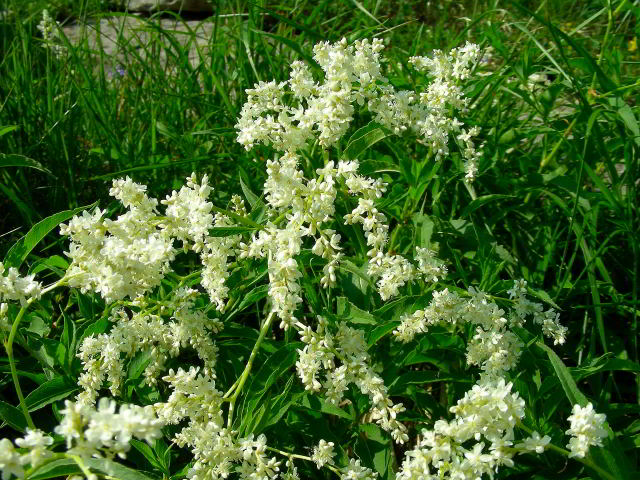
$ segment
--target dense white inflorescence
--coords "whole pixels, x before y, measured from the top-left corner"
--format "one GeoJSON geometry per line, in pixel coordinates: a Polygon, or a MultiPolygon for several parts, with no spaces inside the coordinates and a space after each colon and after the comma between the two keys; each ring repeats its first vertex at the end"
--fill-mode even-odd
{"type": "MultiPolygon", "coordinates": [[[[19,272],[15,267],[11,267],[7,270],[2,262],[0,262],[0,301],[19,301],[22,305],[26,304],[29,299],[39,299],[41,294],[42,288],[41,284],[35,281],[35,275],[20,276],[19,272]]],[[[6,306],[6,303],[1,304],[6,306]]],[[[5,309],[8,307],[1,307],[5,309]]]]}
{"type": "MultiPolygon", "coordinates": [[[[324,260],[319,285],[328,290],[336,286],[343,253],[340,234],[335,231],[337,194],[342,191],[352,204],[343,223],[361,227],[366,241],[367,271],[383,301],[396,297],[406,284],[419,280],[435,284],[447,276],[447,268],[433,249],[417,247],[412,261],[387,251],[389,238],[388,220],[377,204],[387,190],[383,181],[358,174],[358,160],[328,160],[305,179],[301,150],[314,142],[326,149],[337,145],[351,124],[357,107],[366,107],[376,121],[397,134],[411,130],[440,157],[448,154],[449,137],[453,134],[462,147],[467,182],[476,177],[479,154],[474,143],[478,128],[466,128],[451,114],[468,106],[462,88],[480,54],[476,44],[409,60],[416,69],[432,79],[423,91],[397,91],[382,73],[382,40],[363,40],[349,46],[345,39],[335,44],[324,42],[314,46],[314,59],[323,71],[323,82],[316,82],[308,65],[294,61],[288,82],[260,82],[251,89],[237,124],[239,142],[248,149],[258,143],[271,145],[282,154],[266,162],[265,223],[258,226],[248,216],[241,197],[233,196],[231,211],[222,210],[209,201],[212,190],[206,175],[199,181],[193,173],[184,186],[160,201],[147,195],[147,187],[128,178],[115,180],[109,193],[127,210],[113,220],[105,217],[106,211],[82,212],[60,230],[71,239],[68,255],[72,262],[63,280],[69,286],[100,294],[109,305],[110,331],[84,338],[77,353],[85,368],[78,382],[82,389],[75,403],[67,401],[56,433],[65,438],[68,454],[82,458],[126,456],[132,437],[151,442],[160,437],[163,425],[181,426],[173,440],[179,447],[189,447],[195,457],[187,476],[195,480],[225,479],[232,475],[244,480],[299,479],[291,453],[285,471],[270,452],[285,453],[268,447],[265,435],[241,434],[232,429],[235,399],[247,379],[258,343],[242,375],[226,394],[217,389],[215,369],[218,349],[212,337],[224,328],[220,320],[208,317],[208,310],[196,307],[199,292],[182,276],[177,287],[154,298],[145,296],[159,287],[181,250],[201,259],[200,282],[215,310],[224,312],[229,294],[227,281],[232,260],[265,259],[268,273],[268,320],[259,337],[263,339],[272,318],[278,317],[281,328],[295,330],[303,342],[295,367],[306,391],[322,393],[331,404],[341,404],[351,384],[369,398],[370,409],[365,418],[376,423],[398,443],[409,442],[406,426],[398,419],[406,407],[392,401],[381,375],[374,371],[364,330],[326,317],[301,314],[303,265],[298,259],[304,248],[324,260]],[[117,413],[115,400],[102,399],[94,406],[101,390],[106,384],[113,396],[119,395],[127,373],[126,364],[142,351],[149,359],[143,374],[146,384],[157,385],[159,377],[171,391],[167,400],[145,407],[123,405],[117,413]],[[187,348],[194,349],[202,366],[167,371],[167,362],[187,348]],[[252,236],[214,234],[236,225],[239,219],[256,228],[252,236]]],[[[428,307],[402,316],[394,334],[398,341],[408,342],[435,325],[471,324],[473,333],[467,347],[467,363],[481,367],[480,380],[450,410],[453,420],[438,420],[406,454],[397,480],[492,477],[501,466],[512,466],[515,453],[543,452],[551,439],[536,432],[515,445],[514,427],[524,418],[524,402],[503,377],[516,366],[524,344],[509,328],[522,326],[529,317],[557,344],[564,343],[567,331],[554,310],[527,299],[526,281],[520,279],[508,293],[513,307],[507,312],[474,287],[461,294],[446,289],[434,291],[428,307]]],[[[3,480],[24,475],[26,464],[34,468],[51,457],[52,438],[30,429],[16,444],[27,452],[17,451],[9,440],[0,440],[0,465],[3,480]]],[[[585,457],[589,446],[602,444],[605,417],[586,407],[574,406],[569,433],[572,456],[585,457]]],[[[374,480],[378,475],[353,457],[345,467],[336,466],[334,443],[321,440],[307,459],[340,475],[341,480],[374,480]]],[[[44,290],[32,275],[24,277],[0,263],[0,300],[20,301],[24,306],[44,290]]],[[[0,324],[6,331],[8,305],[1,303],[0,324]]],[[[51,27],[43,27],[43,35],[51,35],[51,27]]]]}
{"type": "Polygon", "coordinates": [[[568,419],[571,427],[565,432],[572,437],[567,446],[571,452],[570,457],[574,457],[585,458],[590,446],[602,446],[602,440],[608,436],[608,432],[604,427],[606,416],[595,412],[592,404],[588,403],[584,408],[577,404],[573,406],[572,414],[568,419]]]}
{"type": "Polygon", "coordinates": [[[217,347],[211,337],[211,333],[218,333],[222,328],[222,324],[219,320],[210,318],[201,310],[195,310],[194,303],[197,290],[183,288],[176,291],[172,302],[168,302],[164,307],[166,313],[171,312],[170,321],[166,323],[160,315],[141,313],[128,314],[123,308],[113,309],[110,319],[114,324],[108,334],[90,335],[83,340],[78,357],[83,361],[84,371],[78,383],[84,389],[78,396],[78,403],[88,405],[93,404],[105,380],[109,382],[111,395],[119,396],[121,385],[127,371],[124,364],[141,351],[147,351],[149,355],[149,362],[143,373],[147,383],[154,384],[167,359],[178,355],[180,351],[188,346],[192,347],[203,362],[208,373],[213,371],[217,356],[217,347]]]}
{"type": "Polygon", "coordinates": [[[512,384],[500,380],[481,380],[450,410],[455,416],[452,421],[440,420],[436,421],[433,430],[423,430],[421,439],[415,449],[406,452],[400,472],[396,475],[397,480],[435,479],[440,478],[463,479],[480,478],[484,475],[491,477],[502,466],[514,466],[513,457],[516,452],[513,448],[514,427],[524,416],[524,400],[516,393],[511,392],[512,384]]]}
{"type": "Polygon", "coordinates": [[[319,316],[317,330],[312,329],[300,323],[296,325],[299,330],[301,339],[306,345],[302,350],[298,350],[299,358],[296,364],[297,371],[306,389],[312,391],[323,391],[330,402],[337,404],[341,402],[349,384],[353,383],[365,394],[369,396],[372,404],[371,417],[382,428],[390,433],[396,442],[403,443],[408,440],[407,429],[396,417],[406,409],[401,403],[394,404],[390,398],[382,378],[374,372],[370,365],[370,357],[367,351],[368,347],[362,330],[349,327],[345,322],[341,322],[333,333],[327,321],[319,316]]]}
{"type": "Polygon", "coordinates": [[[486,294],[470,287],[467,296],[462,296],[447,289],[433,292],[433,297],[428,306],[409,315],[402,315],[400,324],[393,333],[397,339],[403,342],[410,342],[417,334],[426,332],[430,326],[463,323],[468,323],[475,326],[475,334],[468,344],[467,351],[467,360],[469,364],[480,366],[486,375],[501,375],[515,367],[520,356],[523,345],[517,336],[508,329],[510,325],[522,326],[528,316],[532,316],[534,324],[540,324],[544,335],[553,339],[556,344],[564,344],[567,328],[559,324],[559,315],[552,309],[544,312],[542,304],[533,302],[526,298],[526,282],[520,279],[509,293],[511,298],[515,298],[513,307],[508,315],[496,303],[491,301],[486,294]]]}
{"type": "MultiPolygon", "coordinates": [[[[102,398],[98,403],[97,409],[86,405],[80,405],[70,401],[65,401],[65,407],[61,412],[63,419],[54,431],[66,440],[67,454],[83,459],[95,457],[112,458],[116,455],[124,459],[131,446],[130,441],[135,438],[151,444],[162,435],[161,429],[164,423],[157,418],[152,407],[142,407],[135,405],[122,405],[116,413],[116,402],[112,399],[102,398]]],[[[53,453],[47,449],[53,444],[53,438],[38,430],[27,429],[25,437],[15,439],[15,444],[22,449],[19,453],[9,439],[0,439],[0,468],[3,480],[8,480],[13,476],[23,478],[25,474],[25,466],[34,469],[53,457],[53,453]]]]}
{"type": "Polygon", "coordinates": [[[260,82],[246,92],[248,97],[236,126],[239,132],[238,140],[248,150],[258,143],[269,145],[282,152],[296,152],[312,140],[327,148],[336,145],[350,126],[356,107],[367,108],[375,120],[396,134],[411,130],[418,136],[419,140],[432,148],[437,158],[447,155],[449,135],[455,134],[462,147],[467,181],[473,181],[477,172],[477,162],[480,156],[472,139],[480,133],[478,127],[464,130],[462,122],[452,116],[452,109],[464,110],[468,102],[463,93],[462,84],[471,74],[471,70],[479,58],[480,52],[478,45],[469,43],[448,53],[435,51],[432,57],[412,57],[410,61],[418,71],[426,74],[432,80],[423,91],[396,90],[382,72],[383,40],[375,38],[371,41],[364,39],[349,45],[345,39],[333,44],[325,41],[315,45],[313,58],[323,71],[323,82],[315,82],[309,66],[299,60],[292,64],[289,80],[285,82],[260,82]]]}

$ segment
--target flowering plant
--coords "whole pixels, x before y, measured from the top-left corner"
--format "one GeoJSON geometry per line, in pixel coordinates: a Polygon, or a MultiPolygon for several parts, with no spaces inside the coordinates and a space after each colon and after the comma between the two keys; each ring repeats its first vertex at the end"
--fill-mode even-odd
{"type": "MultiPolygon", "coordinates": [[[[469,284],[465,290],[448,279],[451,262],[439,253],[431,230],[417,241],[397,236],[384,209],[389,177],[362,174],[360,160],[375,143],[393,135],[411,135],[428,147],[430,162],[445,162],[454,149],[462,160],[461,176],[471,196],[483,153],[475,140],[481,129],[467,126],[460,119],[469,103],[463,89],[481,55],[476,44],[409,60],[423,84],[413,91],[396,88],[384,74],[382,40],[316,44],[311,65],[294,61],[287,82],[261,82],[251,88],[237,123],[238,140],[248,151],[260,144],[275,151],[267,162],[263,194],[259,197],[243,182],[244,197],[233,195],[227,206],[213,205],[208,176],[191,175],[183,186],[159,201],[129,177],[113,181],[109,194],[119,202],[120,214],[97,208],[68,216],[59,233],[69,238],[68,265],[58,280],[44,288],[33,275],[21,276],[15,266],[0,265],[1,322],[20,409],[14,426],[25,431],[24,437],[0,442],[0,466],[3,478],[41,478],[71,464],[84,477],[144,478],[116,462],[135,451],[165,477],[268,479],[320,478],[329,471],[343,479],[476,479],[519,468],[518,454],[543,454],[547,449],[574,459],[602,478],[619,478],[595,459],[614,438],[602,415],[595,412],[544,338],[562,346],[568,333],[552,303],[537,301],[525,280],[505,280],[489,293],[469,284]],[[73,400],[66,399],[52,437],[37,428],[21,390],[13,355],[14,341],[28,349],[29,337],[21,325],[30,306],[42,302],[53,289],[65,286],[77,292],[79,310],[90,304],[80,326],[69,316],[63,317],[67,343],[57,360],[78,376],[73,400]],[[543,360],[548,363],[543,375],[560,381],[574,409],[567,421],[535,417],[529,399],[544,399],[545,390],[534,393],[523,379],[534,371],[540,384],[543,360]],[[372,122],[345,140],[356,115],[369,116],[372,122]],[[557,446],[568,421],[568,450],[557,446]],[[177,473],[171,460],[183,463],[177,473]]],[[[416,229],[430,220],[424,214],[414,220],[416,229]]]]}

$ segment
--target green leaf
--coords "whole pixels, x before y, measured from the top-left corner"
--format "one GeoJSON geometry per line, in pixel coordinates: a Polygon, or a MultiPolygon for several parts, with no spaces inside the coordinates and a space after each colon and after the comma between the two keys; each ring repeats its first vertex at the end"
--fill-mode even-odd
{"type": "Polygon", "coordinates": [[[28,476],[29,480],[42,480],[62,478],[72,475],[82,473],[82,472],[73,459],[63,458],[63,459],[55,460],[39,467],[28,476]]]}
{"type": "Polygon", "coordinates": [[[367,125],[361,128],[354,133],[349,140],[346,148],[343,153],[343,157],[348,160],[355,160],[368,148],[387,137],[392,135],[392,133],[378,123],[372,121],[367,125]]]}
{"type": "Polygon", "coordinates": [[[237,313],[243,310],[249,306],[254,304],[266,297],[269,289],[269,285],[260,285],[255,287],[245,295],[244,295],[242,300],[238,306],[234,311],[237,313]]]}
{"type": "Polygon", "coordinates": [[[401,323],[397,321],[393,321],[388,323],[381,325],[373,329],[369,334],[367,339],[367,343],[369,347],[373,346],[376,343],[382,338],[392,331],[401,323]]]}
{"type": "Polygon", "coordinates": [[[38,260],[32,264],[29,270],[29,274],[37,274],[45,270],[49,270],[55,273],[60,277],[64,276],[64,274],[69,265],[68,261],[62,257],[58,255],[54,255],[47,258],[43,258],[38,260]]]}
{"type": "Polygon", "coordinates": [[[345,271],[353,274],[363,280],[368,284],[374,288],[374,285],[370,278],[366,273],[364,269],[357,266],[348,260],[342,260],[339,265],[339,270],[345,271]]]}
{"type": "Polygon", "coordinates": [[[415,226],[417,235],[416,244],[424,248],[430,248],[431,239],[435,225],[433,220],[429,216],[422,213],[416,213],[412,216],[412,220],[415,226]]]}
{"type": "Polygon", "coordinates": [[[214,227],[208,230],[211,237],[225,237],[235,235],[240,235],[246,233],[250,233],[254,232],[257,228],[249,227],[214,227]]]}
{"type": "Polygon", "coordinates": [[[269,356],[267,360],[262,365],[253,378],[247,390],[247,393],[256,392],[263,393],[268,389],[291,368],[295,365],[298,355],[297,350],[304,345],[300,342],[293,342],[284,346],[269,356]]]}
{"type": "Polygon", "coordinates": [[[242,172],[246,175],[243,171],[239,169],[239,179],[241,188],[246,198],[250,205],[252,210],[261,205],[264,205],[260,197],[252,192],[250,188],[246,184],[243,180],[242,172]]]}
{"type": "Polygon", "coordinates": [[[352,323],[361,324],[376,325],[380,322],[370,312],[365,311],[354,305],[345,297],[338,297],[337,302],[337,314],[352,323]]]}
{"type": "Polygon", "coordinates": [[[87,210],[94,207],[98,203],[96,202],[90,205],[72,210],[63,211],[50,216],[35,224],[28,233],[15,243],[8,251],[4,259],[5,268],[14,267],[18,269],[32,250],[43,238],[61,223],[66,221],[82,211],[87,210]]]}
{"type": "Polygon", "coordinates": [[[142,374],[146,368],[149,364],[151,360],[152,355],[150,350],[146,350],[137,353],[130,362],[128,368],[127,379],[138,379],[142,374]]]}
{"type": "Polygon", "coordinates": [[[38,170],[53,176],[52,172],[45,167],[40,163],[30,158],[21,155],[15,154],[8,154],[0,153],[0,168],[5,167],[15,167],[30,168],[38,170]]]}
{"type": "Polygon", "coordinates": [[[578,404],[582,407],[586,406],[588,402],[586,397],[578,388],[569,370],[555,352],[548,346],[541,342],[535,343],[546,352],[548,357],[562,387],[568,399],[572,405],[578,404]]]}
{"type": "Polygon", "coordinates": [[[625,125],[631,132],[634,140],[636,144],[640,146],[640,128],[636,117],[631,107],[627,104],[621,100],[619,102],[621,105],[617,112],[625,125]]]}
{"type": "Polygon", "coordinates": [[[1,137],[9,133],[18,129],[19,127],[19,125],[6,125],[0,127],[0,137],[1,137]]]}
{"type": "Polygon", "coordinates": [[[18,431],[23,432],[27,429],[27,423],[23,413],[20,409],[9,404],[3,401],[0,401],[0,419],[8,425],[18,431]]]}
{"type": "Polygon", "coordinates": [[[87,466],[93,470],[97,470],[111,477],[116,478],[119,480],[155,480],[154,478],[144,474],[142,472],[131,469],[111,460],[100,458],[84,459],[87,466]]]}
{"type": "Polygon", "coordinates": [[[34,390],[25,398],[25,402],[30,412],[35,411],[58,400],[66,398],[73,393],[80,389],[75,383],[72,383],[63,377],[55,377],[41,385],[34,390]]]}
{"type": "Polygon", "coordinates": [[[307,408],[311,410],[337,416],[349,420],[353,420],[354,417],[336,405],[333,404],[314,394],[308,393],[300,399],[300,406],[307,408]]]}
{"type": "Polygon", "coordinates": [[[389,385],[389,394],[394,395],[398,395],[404,392],[407,386],[414,384],[418,385],[422,385],[430,383],[443,382],[450,382],[471,383],[471,381],[462,377],[457,378],[455,377],[442,375],[441,372],[432,370],[422,370],[420,371],[410,371],[399,376],[389,385]]]}
{"type": "Polygon", "coordinates": [[[490,194],[479,197],[474,200],[466,207],[461,216],[461,218],[464,218],[479,208],[489,203],[499,200],[509,198],[514,198],[514,195],[498,194],[490,194]]]}
{"type": "Polygon", "coordinates": [[[136,439],[132,439],[130,442],[131,446],[137,450],[153,467],[166,473],[166,469],[160,462],[154,450],[145,442],[136,439]]]}
{"type": "Polygon", "coordinates": [[[356,453],[365,466],[371,467],[378,473],[380,480],[386,480],[394,478],[393,471],[393,465],[390,440],[387,435],[383,432],[379,426],[372,424],[363,424],[358,426],[360,434],[357,439],[354,447],[356,453]]]}

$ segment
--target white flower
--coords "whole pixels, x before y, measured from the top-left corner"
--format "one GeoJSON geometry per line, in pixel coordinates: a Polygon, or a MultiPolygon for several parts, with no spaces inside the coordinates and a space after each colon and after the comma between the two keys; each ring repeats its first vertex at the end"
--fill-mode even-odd
{"type": "Polygon", "coordinates": [[[2,473],[2,480],[9,480],[13,474],[14,475],[19,478],[24,478],[24,470],[22,466],[20,454],[15,449],[10,440],[5,438],[0,441],[0,470],[2,473]]]}
{"type": "Polygon", "coordinates": [[[327,442],[323,439],[321,439],[318,445],[314,447],[312,459],[316,464],[319,470],[321,468],[326,464],[333,464],[334,462],[335,453],[333,449],[335,444],[332,442],[327,442]]]}
{"type": "Polygon", "coordinates": [[[550,443],[551,439],[547,434],[543,438],[536,430],[531,436],[524,439],[522,443],[517,443],[514,447],[522,449],[526,451],[534,451],[539,454],[543,453],[547,445],[550,443]]]}
{"type": "Polygon", "coordinates": [[[361,465],[360,460],[350,459],[348,466],[341,471],[340,476],[340,480],[374,480],[378,478],[378,474],[370,469],[361,465]]]}
{"type": "Polygon", "coordinates": [[[7,272],[2,262],[0,262],[0,300],[19,300],[23,306],[30,298],[38,299],[40,298],[42,287],[40,283],[34,280],[35,275],[28,275],[24,277],[20,276],[18,271],[15,267],[10,267],[7,272]]]}
{"type": "Polygon", "coordinates": [[[16,439],[15,442],[18,447],[29,449],[28,454],[23,457],[21,461],[24,463],[29,463],[33,469],[34,468],[40,465],[43,461],[52,456],[52,453],[45,448],[53,444],[53,439],[40,430],[32,430],[28,428],[26,435],[22,438],[16,439]]]}
{"type": "Polygon", "coordinates": [[[567,447],[571,452],[570,457],[577,457],[584,458],[586,455],[590,446],[602,446],[602,440],[609,435],[604,427],[606,416],[595,412],[591,403],[588,403],[584,408],[577,404],[573,406],[572,415],[568,417],[570,424],[570,428],[565,432],[572,436],[567,447]]]}

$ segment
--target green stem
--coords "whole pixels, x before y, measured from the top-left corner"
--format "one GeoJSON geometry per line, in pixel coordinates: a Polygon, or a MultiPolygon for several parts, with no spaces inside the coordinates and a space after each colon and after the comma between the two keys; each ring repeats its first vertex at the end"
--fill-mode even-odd
{"type": "Polygon", "coordinates": [[[270,327],[275,315],[272,311],[266,319],[264,324],[262,325],[259,336],[251,352],[244,370],[234,386],[222,398],[229,401],[229,411],[227,421],[227,428],[232,426],[235,402],[248,378],[255,358],[260,347],[270,327]]]}
{"type": "Polygon", "coordinates": [[[3,343],[8,357],[15,390],[19,400],[20,407],[30,429],[35,429],[35,426],[27,408],[23,394],[20,385],[14,358],[13,353],[13,342],[20,322],[26,310],[25,306],[23,306],[20,311],[13,324],[8,340],[3,343]]]}
{"type": "MultiPolygon", "coordinates": [[[[266,449],[275,453],[288,457],[290,460],[295,458],[297,459],[309,461],[313,462],[312,458],[308,456],[298,454],[290,453],[274,448],[266,446],[266,449]]],[[[340,470],[333,465],[325,464],[325,466],[336,474],[340,475],[340,470]]]]}
{"type": "MultiPolygon", "coordinates": [[[[21,409],[25,417],[27,424],[30,429],[35,429],[35,426],[31,417],[20,386],[17,370],[13,353],[13,344],[18,331],[19,326],[29,306],[35,299],[34,297],[30,297],[22,306],[12,325],[8,338],[4,343],[4,345],[9,361],[12,378],[15,390],[18,397],[21,409]]],[[[62,279],[46,288],[41,291],[41,296],[61,285],[65,279],[64,276],[62,279]]]]}
{"type": "Polygon", "coordinates": [[[66,454],[67,457],[75,461],[79,468],[80,468],[87,479],[92,477],[91,476],[93,475],[89,468],[85,465],[82,458],[76,455],[66,454]]]}
{"type": "MultiPolygon", "coordinates": [[[[608,480],[616,480],[616,478],[612,475],[598,466],[590,460],[586,458],[574,457],[570,457],[571,452],[563,448],[557,446],[549,442],[546,447],[546,448],[554,451],[566,457],[574,459],[596,472],[602,477],[608,480]]],[[[518,421],[518,427],[525,431],[530,435],[534,432],[533,431],[518,421]]]]}
{"type": "MultiPolygon", "coordinates": [[[[615,10],[616,11],[612,10],[611,0],[608,0],[608,21],[606,29],[604,38],[597,62],[597,66],[601,66],[604,57],[604,53],[608,46],[609,40],[611,35],[611,31],[613,27],[614,19],[618,16],[622,9],[626,4],[628,0],[622,0],[621,2],[615,10]]],[[[591,87],[589,92],[594,92],[597,76],[594,72],[592,79],[591,87]]],[[[588,98],[592,101],[594,96],[591,93],[588,98]]]]}

